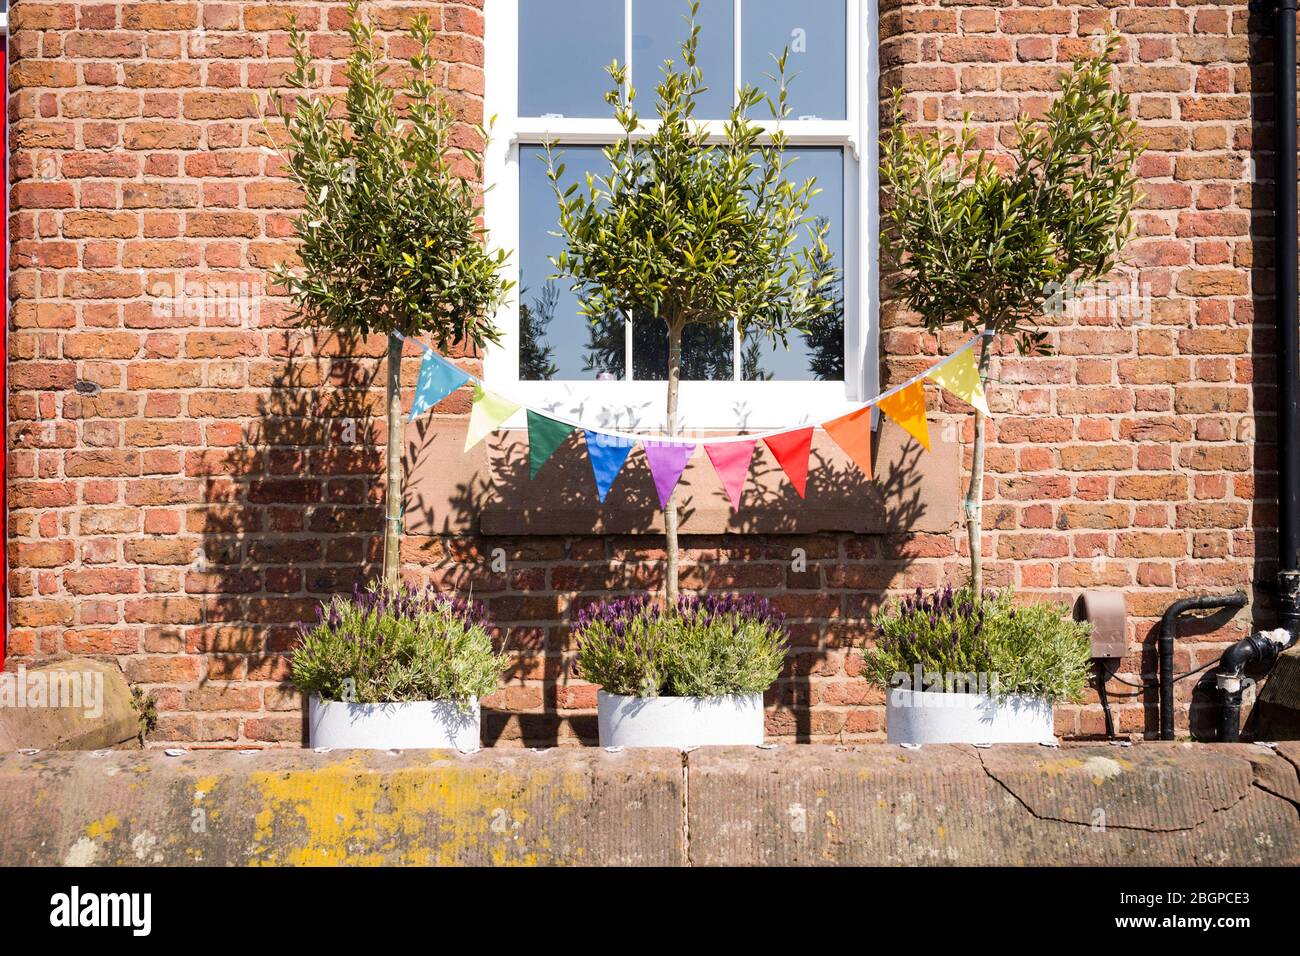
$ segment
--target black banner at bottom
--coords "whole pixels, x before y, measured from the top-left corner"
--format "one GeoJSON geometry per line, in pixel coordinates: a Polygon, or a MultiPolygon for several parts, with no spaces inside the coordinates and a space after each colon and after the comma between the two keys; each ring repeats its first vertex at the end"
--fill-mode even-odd
{"type": "Polygon", "coordinates": [[[784,939],[809,944],[812,931],[861,932],[863,943],[971,935],[971,941],[1012,935],[1029,945],[1040,932],[1043,941],[1168,933],[1196,933],[1223,943],[1252,930],[1282,931],[1293,919],[1294,872],[1258,869],[762,869],[381,869],[188,869],[15,869],[0,871],[4,929],[10,939],[34,936],[99,938],[121,945],[226,940],[228,945],[282,944],[371,945],[400,933],[428,933],[432,928],[457,926],[472,937],[459,945],[492,946],[495,934],[507,934],[515,945],[561,933],[579,933],[587,942],[643,939],[660,935],[676,944],[729,943],[756,932],[766,944],[784,939]]]}

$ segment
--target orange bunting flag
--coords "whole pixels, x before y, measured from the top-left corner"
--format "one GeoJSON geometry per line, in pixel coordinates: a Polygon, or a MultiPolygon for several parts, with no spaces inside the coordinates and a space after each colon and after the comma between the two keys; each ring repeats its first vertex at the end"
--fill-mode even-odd
{"type": "Polygon", "coordinates": [[[890,419],[916,438],[927,451],[931,449],[926,412],[924,387],[922,381],[917,381],[899,391],[880,400],[876,404],[890,419]]]}
{"type": "Polygon", "coordinates": [[[823,424],[826,434],[853,460],[870,480],[872,476],[871,447],[871,405],[862,408],[823,424]]]}
{"type": "Polygon", "coordinates": [[[813,428],[809,427],[796,431],[783,433],[765,438],[764,441],[788,476],[795,489],[801,498],[805,497],[811,443],[813,428]]]}

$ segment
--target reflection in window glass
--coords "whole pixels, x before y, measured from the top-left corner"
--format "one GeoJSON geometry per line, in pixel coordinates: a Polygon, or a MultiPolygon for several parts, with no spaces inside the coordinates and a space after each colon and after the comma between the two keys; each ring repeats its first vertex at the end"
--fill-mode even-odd
{"type": "MultiPolygon", "coordinates": [[[[713,324],[690,324],[683,330],[681,380],[706,381],[732,381],[733,375],[734,322],[713,324]]],[[[649,315],[639,316],[633,324],[633,354],[634,376],[637,380],[654,381],[666,381],[668,376],[668,351],[667,330],[662,320],[649,315]]]]}
{"type": "MultiPolygon", "coordinates": [[[[787,337],[788,349],[762,335],[747,334],[741,345],[741,371],[743,380],[842,380],[844,375],[843,231],[844,209],[843,153],[839,148],[787,149],[786,178],[798,184],[814,176],[821,191],[812,201],[810,215],[828,221],[826,244],[831,257],[828,265],[840,271],[827,296],[833,303],[831,309],[811,323],[806,333],[793,333],[787,337]]],[[[806,228],[795,249],[807,248],[806,228]]]]}
{"type": "Polygon", "coordinates": [[[611,110],[602,98],[612,83],[605,69],[612,60],[624,61],[624,4],[619,0],[519,0],[519,116],[557,114],[567,117],[607,117],[611,110]]]}
{"type": "MultiPolygon", "coordinates": [[[[686,0],[636,0],[633,5],[632,84],[638,92],[638,102],[648,112],[653,101],[653,89],[661,79],[661,70],[665,60],[672,60],[675,69],[682,70],[681,45],[688,35],[687,20],[689,6],[686,0]]],[[[701,29],[698,41],[697,62],[708,90],[696,99],[696,119],[725,119],[730,111],[734,96],[733,0],[703,0],[696,20],[701,29]]]]}
{"type": "Polygon", "coordinates": [[[774,57],[789,49],[786,72],[792,118],[816,118],[826,120],[846,119],[846,0],[803,0],[799,4],[785,0],[743,0],[742,27],[742,83],[760,88],[775,99],[778,85],[765,75],[777,75],[774,57]]]}
{"type": "MultiPolygon", "coordinates": [[[[623,323],[621,317],[593,325],[579,311],[579,297],[570,291],[571,279],[549,279],[556,272],[548,257],[557,256],[564,247],[564,239],[550,234],[558,230],[558,208],[546,171],[545,150],[542,146],[520,146],[520,241],[519,245],[520,357],[520,380],[594,380],[606,373],[617,380],[624,377],[623,323]]],[[[609,168],[600,147],[569,147],[557,149],[557,163],[565,164],[564,186],[585,182],[585,173],[602,174],[609,168]]]]}

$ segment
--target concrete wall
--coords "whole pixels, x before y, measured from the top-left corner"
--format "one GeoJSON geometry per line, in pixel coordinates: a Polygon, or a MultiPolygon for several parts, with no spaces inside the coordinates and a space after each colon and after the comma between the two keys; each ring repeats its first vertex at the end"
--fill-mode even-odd
{"type": "Polygon", "coordinates": [[[254,865],[399,864],[599,865],[912,864],[1295,865],[1300,862],[1300,746],[1142,744],[1136,746],[1070,745],[1058,750],[1033,746],[897,748],[884,745],[701,749],[685,755],[665,750],[611,752],[590,749],[484,750],[470,756],[435,752],[191,752],[179,757],[145,753],[3,755],[0,759],[0,865],[254,865]]]}

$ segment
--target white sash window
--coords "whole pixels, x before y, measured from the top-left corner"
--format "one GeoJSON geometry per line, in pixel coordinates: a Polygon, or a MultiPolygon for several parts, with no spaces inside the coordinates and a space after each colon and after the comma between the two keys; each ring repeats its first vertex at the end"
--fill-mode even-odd
{"type": "MultiPolygon", "coordinates": [[[[485,34],[486,116],[496,118],[486,160],[485,217],[492,245],[513,250],[509,268],[518,286],[497,319],[504,339],[484,357],[488,385],[535,407],[546,408],[592,425],[652,430],[663,427],[667,334],[654,317],[629,316],[595,327],[581,314],[569,280],[555,279],[548,258],[559,251],[556,202],[546,172],[544,143],[555,143],[571,180],[606,169],[601,147],[622,135],[603,97],[611,83],[605,68],[613,59],[629,64],[642,119],[654,117],[655,87],[664,59],[680,60],[686,0],[487,0],[485,34]]],[[[805,335],[791,334],[788,349],[730,330],[689,326],[684,337],[680,416],[685,429],[767,428],[828,418],[876,392],[876,127],[878,110],[874,0],[701,0],[699,61],[709,90],[697,104],[697,117],[719,135],[738,88],[749,83],[774,93],[772,56],[787,48],[791,117],[783,122],[794,161],[788,174],[798,182],[815,175],[821,190],[811,212],[830,223],[828,241],[840,274],[834,297],[838,304],[805,335]]]]}

